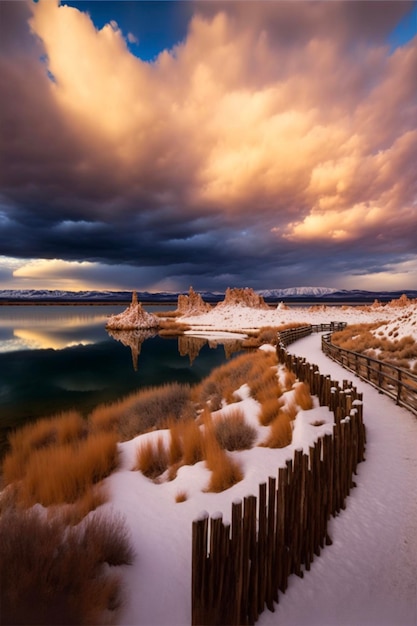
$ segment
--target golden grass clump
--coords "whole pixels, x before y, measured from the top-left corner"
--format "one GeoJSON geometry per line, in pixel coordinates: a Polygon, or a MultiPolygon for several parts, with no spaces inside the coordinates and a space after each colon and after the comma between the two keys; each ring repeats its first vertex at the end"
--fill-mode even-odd
{"type": "Polygon", "coordinates": [[[214,432],[210,429],[206,429],[204,440],[204,452],[207,466],[211,473],[209,484],[207,488],[207,492],[213,492],[218,493],[228,489],[243,479],[243,473],[238,463],[228,456],[228,455],[220,446],[215,436],[214,432]]]}
{"type": "Polygon", "coordinates": [[[182,423],[182,435],[183,457],[182,461],[184,465],[193,465],[203,460],[203,436],[200,428],[194,419],[182,423]]]}
{"type": "Polygon", "coordinates": [[[46,506],[57,504],[74,502],[83,496],[91,485],[98,482],[107,476],[116,468],[118,460],[117,439],[115,433],[99,433],[91,436],[75,444],[68,444],[34,450],[27,462],[24,476],[18,486],[19,498],[23,506],[30,506],[38,502],[46,506]]]}
{"type": "Polygon", "coordinates": [[[264,400],[261,405],[261,410],[258,417],[260,424],[264,426],[267,426],[276,418],[282,407],[282,402],[276,397],[271,397],[264,400]]]}
{"type": "Polygon", "coordinates": [[[285,391],[289,391],[293,386],[296,380],[296,376],[292,371],[288,370],[286,370],[283,377],[283,382],[285,391]]]}
{"type": "Polygon", "coordinates": [[[180,503],[184,502],[188,499],[188,495],[186,491],[182,490],[180,491],[178,491],[175,498],[176,503],[180,503]]]}
{"type": "Polygon", "coordinates": [[[347,326],[344,330],[332,334],[332,342],[342,348],[356,352],[366,354],[371,357],[395,366],[405,369],[410,369],[410,364],[417,356],[417,343],[414,338],[410,335],[397,339],[398,335],[398,327],[394,328],[388,333],[389,337],[385,337],[381,329],[375,336],[373,332],[382,325],[377,323],[373,324],[363,324],[347,326]]]}
{"type": "Polygon", "coordinates": [[[260,378],[250,385],[251,394],[258,402],[263,403],[271,398],[279,398],[282,394],[282,390],[275,371],[271,370],[265,372],[265,376],[260,378]]]}
{"type": "Polygon", "coordinates": [[[89,517],[80,525],[67,528],[61,513],[46,518],[43,513],[33,510],[9,510],[0,517],[0,577],[2,581],[0,592],[2,624],[41,624],[45,626],[83,624],[103,624],[110,614],[115,622],[117,613],[123,603],[121,580],[114,568],[103,567],[106,563],[113,566],[132,563],[133,557],[128,530],[123,519],[117,515],[107,516],[96,514],[89,517]]]}
{"type": "Polygon", "coordinates": [[[52,417],[44,418],[32,423],[27,424],[9,435],[10,449],[3,461],[2,471],[5,484],[21,479],[25,474],[28,461],[35,450],[68,443],[85,437],[87,430],[85,420],[75,410],[52,417]]]}
{"type": "Polygon", "coordinates": [[[194,401],[201,405],[208,404],[211,410],[217,410],[221,408],[223,399],[229,403],[235,402],[236,398],[234,394],[243,384],[247,383],[257,376],[260,371],[270,368],[277,363],[277,357],[275,351],[271,352],[256,351],[237,356],[231,361],[221,366],[215,370],[194,389],[193,394],[194,401]]]}
{"type": "Polygon", "coordinates": [[[271,422],[269,435],[265,442],[262,445],[266,447],[275,448],[282,448],[291,444],[292,438],[292,418],[288,411],[281,410],[275,419],[271,422]]]}
{"type": "Polygon", "coordinates": [[[243,412],[240,408],[236,408],[216,420],[213,425],[215,436],[221,448],[231,451],[249,449],[253,447],[257,434],[256,429],[246,423],[243,412]]]}
{"type": "Polygon", "coordinates": [[[310,391],[308,384],[304,383],[305,382],[301,382],[294,385],[294,400],[297,405],[303,410],[309,410],[313,408],[313,400],[311,396],[310,391]]]}
{"type": "Polygon", "coordinates": [[[133,469],[141,471],[146,477],[154,480],[161,476],[168,468],[169,464],[169,456],[164,444],[163,438],[159,436],[156,441],[148,440],[142,443],[138,447],[136,457],[136,463],[133,469]]]}

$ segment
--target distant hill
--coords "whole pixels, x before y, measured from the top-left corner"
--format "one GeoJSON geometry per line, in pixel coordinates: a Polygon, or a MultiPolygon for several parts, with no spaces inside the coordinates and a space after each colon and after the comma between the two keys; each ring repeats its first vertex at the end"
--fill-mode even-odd
{"type": "MultiPolygon", "coordinates": [[[[417,298],[417,290],[381,291],[347,290],[339,290],[323,287],[293,287],[295,288],[260,290],[256,291],[269,303],[284,301],[296,303],[310,302],[325,303],[352,303],[356,302],[371,303],[376,299],[384,303],[405,294],[411,299],[417,298]]],[[[0,304],[28,304],[33,303],[56,304],[92,304],[96,303],[121,304],[130,303],[132,296],[132,291],[81,291],[77,292],[60,290],[0,290],[0,304]]],[[[156,293],[137,291],[138,301],[145,303],[176,303],[180,293],[184,295],[189,292],[160,292],[156,293]]],[[[224,300],[225,292],[198,291],[205,302],[215,303],[224,300]]]]}

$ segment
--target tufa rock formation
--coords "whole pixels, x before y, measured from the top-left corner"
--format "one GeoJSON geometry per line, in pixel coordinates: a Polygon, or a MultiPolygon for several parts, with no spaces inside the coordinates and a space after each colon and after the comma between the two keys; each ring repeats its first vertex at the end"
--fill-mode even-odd
{"type": "Polygon", "coordinates": [[[262,309],[269,309],[262,296],[258,295],[252,288],[227,288],[224,301],[219,303],[216,307],[241,306],[262,309]]]}
{"type": "Polygon", "coordinates": [[[194,315],[207,312],[211,309],[211,306],[202,299],[201,295],[195,292],[191,286],[190,286],[188,295],[179,295],[178,298],[177,312],[181,313],[181,315],[194,315]]]}
{"type": "Polygon", "coordinates": [[[159,325],[159,320],[156,316],[146,312],[138,301],[136,291],[134,291],[132,295],[132,301],[128,308],[123,312],[119,314],[110,316],[106,325],[106,328],[110,330],[127,330],[144,329],[157,328],[159,325]]]}

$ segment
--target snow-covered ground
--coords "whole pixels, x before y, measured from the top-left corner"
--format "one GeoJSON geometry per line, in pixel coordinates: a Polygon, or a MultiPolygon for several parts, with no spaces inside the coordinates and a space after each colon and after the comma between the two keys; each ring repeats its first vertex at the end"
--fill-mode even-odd
{"type": "MultiPolygon", "coordinates": [[[[291,345],[290,350],[319,365],[322,374],[331,374],[335,380],[351,379],[364,396],[364,418],[367,431],[366,461],[358,466],[357,487],[348,498],[346,509],[329,524],[333,545],[325,548],[302,580],[292,575],[286,595],[282,593],[274,614],[265,609],[257,623],[263,626],[281,625],[290,626],[417,626],[417,419],[412,415],[323,355],[320,348],[320,335],[312,335],[291,345]]],[[[292,456],[294,449],[309,445],[313,438],[331,429],[328,410],[318,407],[297,416],[293,445],[283,449],[256,448],[233,454],[242,462],[245,479],[224,493],[216,494],[203,492],[210,474],[203,463],[180,469],[174,481],[155,484],[136,471],[132,471],[138,439],[121,444],[121,468],[107,479],[111,501],[104,506],[123,512],[130,528],[136,555],[133,565],[124,567],[123,575],[128,597],[119,623],[123,626],[184,626],[191,621],[191,523],[205,510],[211,515],[221,511],[225,520],[230,518],[231,504],[235,499],[257,493],[259,484],[270,475],[276,476],[277,468],[292,456]],[[181,491],[188,493],[186,502],[176,503],[175,497],[181,491]],[[310,425],[318,415],[327,422],[318,428],[310,425]]],[[[246,307],[231,307],[230,311],[214,309],[206,314],[187,319],[197,333],[238,330],[292,322],[323,323],[331,321],[346,321],[350,323],[381,321],[391,322],[403,315],[406,309],[396,310],[392,307],[368,307],[364,310],[354,307],[327,307],[314,310],[280,308],[274,311],[257,310],[246,307]]],[[[399,324],[401,335],[412,334],[417,340],[417,304],[406,307],[410,314],[399,324]]],[[[257,404],[245,394],[243,388],[241,405],[249,422],[257,424],[257,404]]],[[[155,432],[139,437],[156,437],[155,432]]]]}

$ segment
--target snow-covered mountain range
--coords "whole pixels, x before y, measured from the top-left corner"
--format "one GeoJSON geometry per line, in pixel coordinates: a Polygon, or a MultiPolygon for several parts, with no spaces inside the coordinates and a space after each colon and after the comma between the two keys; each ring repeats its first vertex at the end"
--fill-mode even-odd
{"type": "MultiPolygon", "coordinates": [[[[372,302],[376,299],[382,301],[387,301],[398,298],[404,293],[411,299],[417,298],[417,290],[379,291],[349,290],[339,290],[332,288],[314,287],[296,287],[279,289],[258,290],[257,293],[263,297],[266,302],[275,302],[285,300],[296,302],[372,302]]],[[[45,290],[9,290],[0,290],[0,304],[11,303],[28,303],[32,302],[49,303],[130,303],[132,296],[132,291],[85,291],[45,290]]],[[[176,302],[179,294],[184,294],[188,292],[163,292],[153,293],[145,291],[138,291],[137,295],[140,302],[152,302],[169,303],[176,302]]],[[[221,302],[225,297],[225,292],[200,291],[199,293],[205,302],[221,302]]]]}

